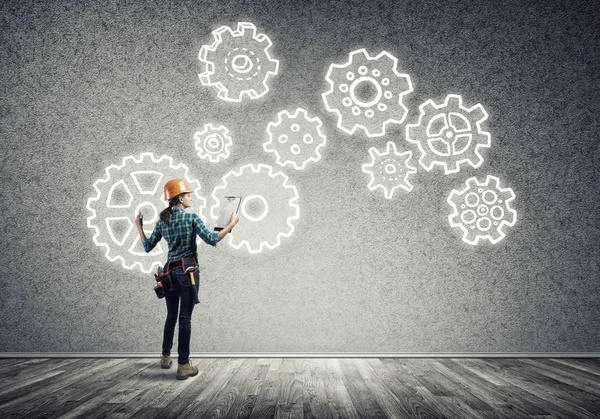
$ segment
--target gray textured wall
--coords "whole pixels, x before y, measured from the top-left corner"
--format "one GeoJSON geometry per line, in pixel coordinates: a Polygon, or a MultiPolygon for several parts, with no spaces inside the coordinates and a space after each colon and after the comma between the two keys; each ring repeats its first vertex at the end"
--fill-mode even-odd
{"type": "Polygon", "coordinates": [[[92,240],[86,205],[106,167],[143,152],[168,155],[190,167],[206,198],[226,172],[248,163],[277,164],[262,148],[266,126],[280,110],[301,107],[320,117],[328,140],[321,160],[302,171],[282,168],[299,191],[300,215],[293,234],[277,248],[254,255],[221,242],[216,249],[200,246],[202,302],[193,313],[192,351],[431,352],[600,351],[598,211],[600,86],[598,8],[594,1],[309,1],[238,1],[234,2],[55,2],[3,2],[1,9],[1,120],[0,314],[2,318],[0,351],[159,352],[166,306],[153,293],[151,275],[110,262],[92,240]],[[461,94],[469,104],[481,103],[489,115],[486,125],[493,141],[480,168],[466,167],[452,175],[418,169],[411,193],[400,190],[388,201],[380,190],[370,191],[362,165],[369,160],[368,149],[394,140],[400,151],[417,149],[405,141],[405,125],[418,119],[418,106],[427,99],[442,100],[449,93],[461,94]],[[404,124],[390,126],[385,137],[350,136],[336,128],[336,116],[326,111],[321,95],[327,88],[325,77],[330,64],[346,62],[349,52],[363,47],[375,54],[385,49],[399,59],[399,68],[410,75],[415,90],[405,99],[410,112],[404,124]],[[259,100],[233,104],[217,99],[214,90],[200,84],[198,51],[213,40],[211,30],[242,21],[253,22],[273,40],[272,54],[280,61],[279,74],[271,80],[269,93],[259,100]],[[499,244],[466,245],[457,229],[449,227],[447,195],[471,176],[495,175],[515,191],[518,220],[499,244]],[[225,123],[235,140],[230,158],[217,164],[196,157],[192,137],[206,122],[225,123]]]}

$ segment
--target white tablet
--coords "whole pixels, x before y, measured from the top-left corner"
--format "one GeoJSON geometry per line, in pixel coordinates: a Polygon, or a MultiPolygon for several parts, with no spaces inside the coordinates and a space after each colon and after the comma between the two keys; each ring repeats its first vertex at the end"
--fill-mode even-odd
{"type": "Polygon", "coordinates": [[[218,220],[214,228],[214,231],[219,231],[225,228],[231,221],[233,214],[237,214],[240,208],[242,200],[242,196],[227,196],[221,201],[221,205],[220,214],[218,220]]]}

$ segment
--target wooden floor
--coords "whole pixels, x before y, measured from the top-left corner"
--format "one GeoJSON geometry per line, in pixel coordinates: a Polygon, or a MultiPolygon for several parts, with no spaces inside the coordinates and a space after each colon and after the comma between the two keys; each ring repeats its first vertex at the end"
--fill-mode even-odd
{"type": "Polygon", "coordinates": [[[0,418],[168,418],[187,417],[270,418],[274,417],[323,418],[386,418],[600,418],[600,359],[579,359],[413,358],[323,358],[216,358],[191,360],[201,371],[196,377],[181,381],[175,379],[176,359],[171,369],[160,369],[159,359],[0,359],[0,418]]]}

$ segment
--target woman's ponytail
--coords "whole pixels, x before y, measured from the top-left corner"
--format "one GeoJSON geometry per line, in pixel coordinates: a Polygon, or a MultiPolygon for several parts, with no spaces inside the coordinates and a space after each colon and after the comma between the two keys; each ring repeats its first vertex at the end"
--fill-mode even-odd
{"type": "Polygon", "coordinates": [[[169,201],[169,206],[162,211],[161,212],[159,216],[162,221],[168,226],[170,225],[171,217],[173,210],[172,212],[172,207],[178,204],[179,200],[178,196],[176,196],[169,201]]]}

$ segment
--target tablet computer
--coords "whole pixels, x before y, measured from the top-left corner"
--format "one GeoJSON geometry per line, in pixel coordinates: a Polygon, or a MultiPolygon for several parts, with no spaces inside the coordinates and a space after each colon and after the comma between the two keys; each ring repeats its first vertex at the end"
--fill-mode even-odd
{"type": "Polygon", "coordinates": [[[221,202],[220,214],[216,224],[213,231],[219,231],[224,229],[231,221],[233,214],[238,214],[241,204],[242,200],[242,196],[226,196],[221,202]]]}

